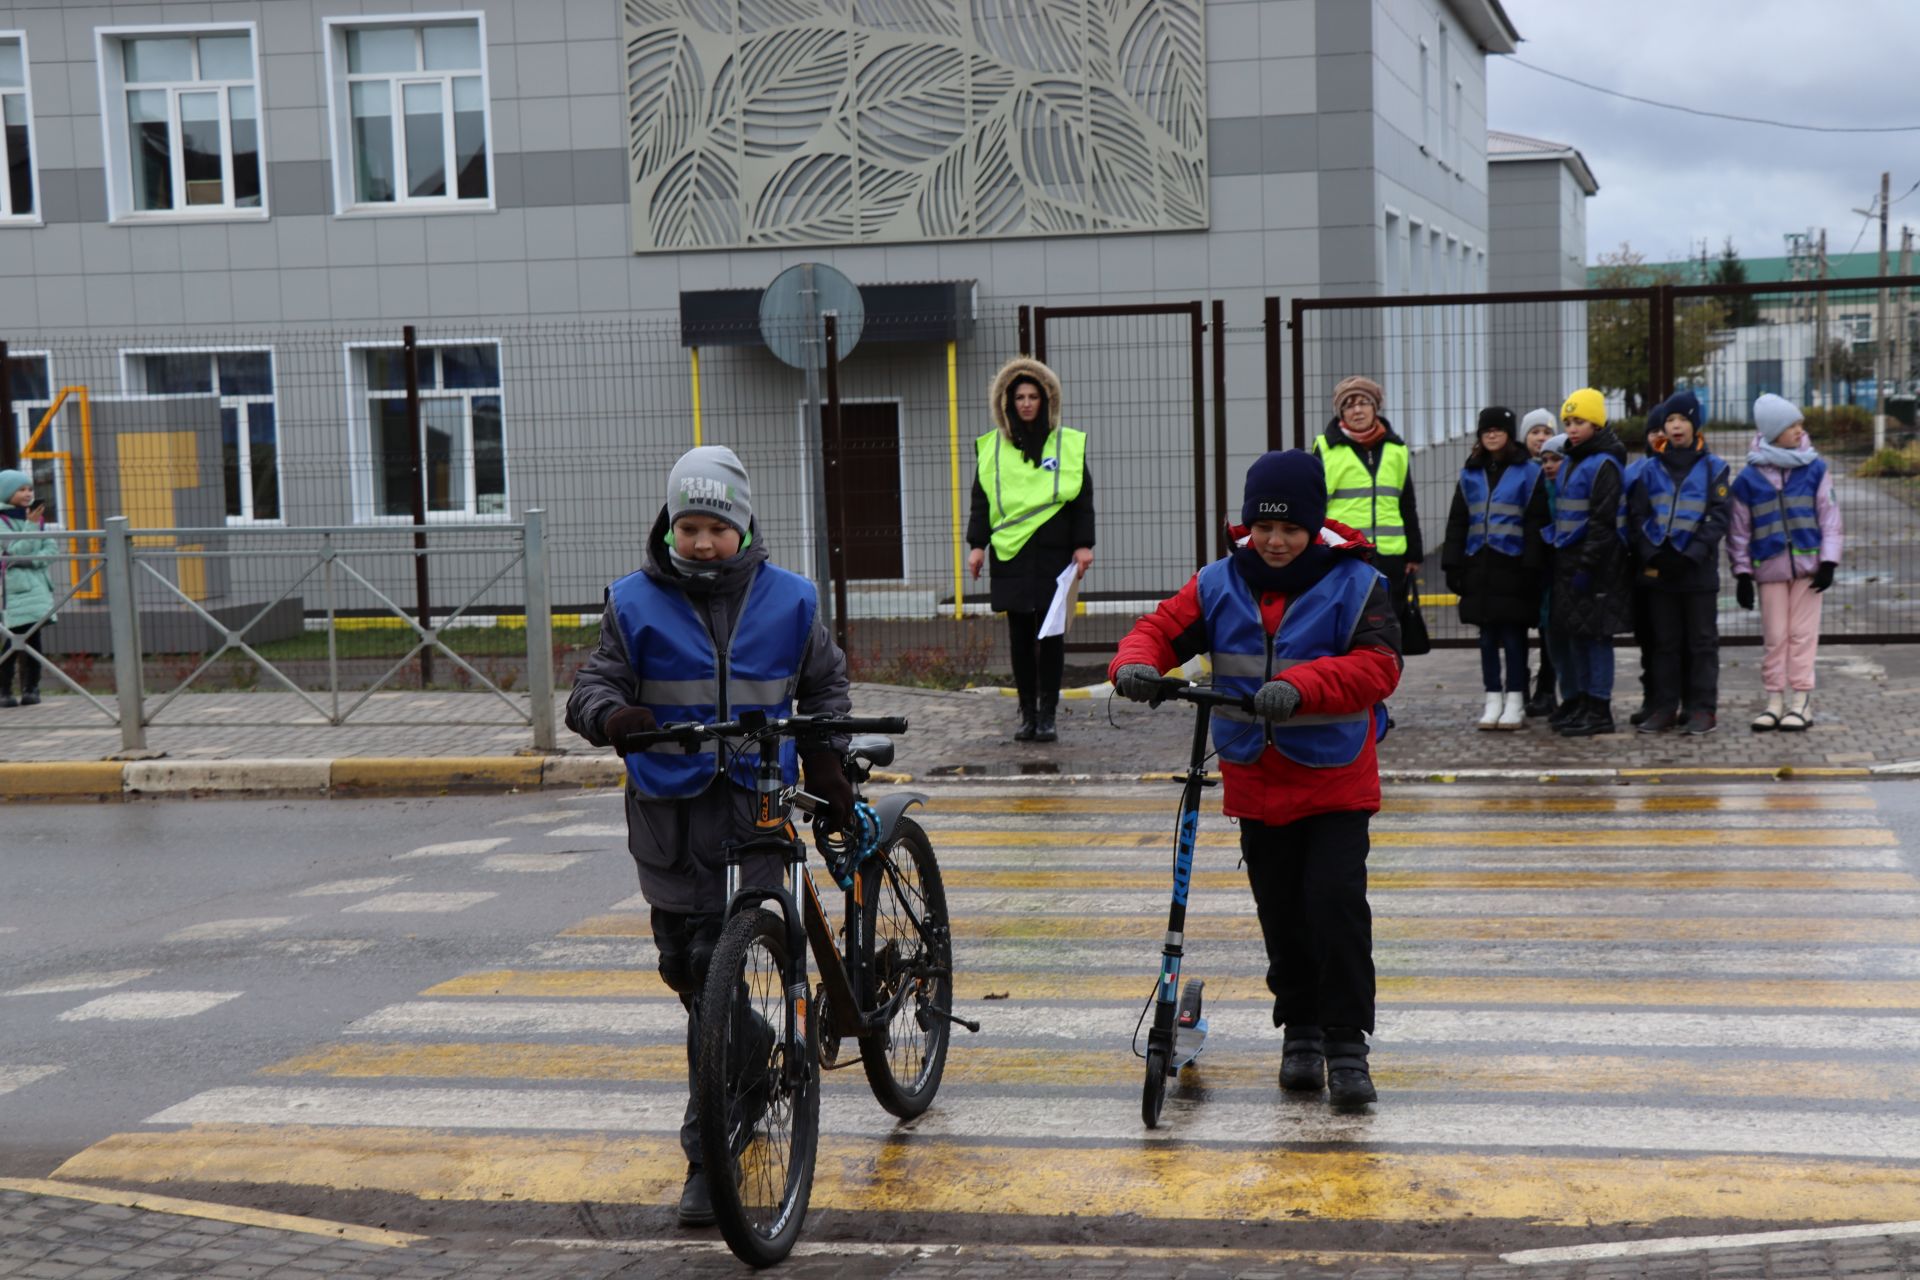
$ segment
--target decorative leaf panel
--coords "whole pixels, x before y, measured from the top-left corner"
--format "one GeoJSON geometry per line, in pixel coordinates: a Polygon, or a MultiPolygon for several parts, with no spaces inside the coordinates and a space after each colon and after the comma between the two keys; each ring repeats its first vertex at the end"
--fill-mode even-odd
{"type": "Polygon", "coordinates": [[[627,45],[629,127],[636,243],[642,250],[852,244],[1092,232],[1205,229],[1208,221],[1203,0],[623,0],[627,45]]]}

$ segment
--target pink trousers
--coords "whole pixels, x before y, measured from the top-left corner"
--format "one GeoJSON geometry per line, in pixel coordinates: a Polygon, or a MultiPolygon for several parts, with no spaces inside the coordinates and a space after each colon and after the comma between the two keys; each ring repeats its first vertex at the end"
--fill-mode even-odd
{"type": "Polygon", "coordinates": [[[1766,582],[1757,584],[1764,642],[1762,673],[1764,688],[1769,693],[1785,693],[1788,689],[1811,692],[1815,687],[1815,665],[1821,621],[1822,595],[1811,588],[1811,578],[1801,577],[1788,582],[1766,582]]]}

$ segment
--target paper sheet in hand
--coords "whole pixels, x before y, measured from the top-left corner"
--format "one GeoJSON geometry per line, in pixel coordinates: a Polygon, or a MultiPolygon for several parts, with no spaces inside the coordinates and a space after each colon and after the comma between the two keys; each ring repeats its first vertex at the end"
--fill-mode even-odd
{"type": "Polygon", "coordinates": [[[1056,591],[1038,633],[1039,637],[1064,636],[1075,610],[1077,600],[1080,578],[1077,562],[1069,563],[1057,579],[1056,591]]]}

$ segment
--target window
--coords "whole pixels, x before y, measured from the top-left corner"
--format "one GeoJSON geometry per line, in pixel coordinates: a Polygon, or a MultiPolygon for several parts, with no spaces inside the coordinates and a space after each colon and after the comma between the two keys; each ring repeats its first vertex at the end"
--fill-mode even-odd
{"type": "Polygon", "coordinates": [[[421,345],[418,349],[418,382],[420,398],[420,440],[413,439],[408,428],[404,354],[400,347],[362,348],[352,353],[352,376],[364,404],[365,475],[355,477],[362,510],[374,519],[411,517],[415,468],[424,465],[427,510],[431,515],[501,516],[508,512],[499,349],[495,342],[421,345]]]}
{"type": "Polygon", "coordinates": [[[477,16],[438,21],[329,20],[328,60],[336,156],[348,161],[335,166],[336,208],[343,210],[414,209],[492,207],[490,128],[483,19],[477,16]]]}
{"type": "Polygon", "coordinates": [[[1451,159],[1451,166],[1457,176],[1463,177],[1461,165],[1464,112],[1464,88],[1462,82],[1457,79],[1452,82],[1451,90],[1452,96],[1452,128],[1448,135],[1447,144],[1451,159]]]}
{"type": "Polygon", "coordinates": [[[25,36],[16,34],[0,34],[0,168],[4,168],[4,180],[0,180],[0,219],[37,219],[37,173],[34,161],[30,103],[28,91],[25,36]]]}
{"type": "Polygon", "coordinates": [[[1439,23],[1437,39],[1438,47],[1440,133],[1438,156],[1444,166],[1449,164],[1454,152],[1453,137],[1460,125],[1458,118],[1451,113],[1451,104],[1446,95],[1449,78],[1450,56],[1448,28],[1445,23],[1439,23]]]}
{"type": "Polygon", "coordinates": [[[1421,128],[1421,145],[1424,151],[1431,152],[1432,145],[1431,102],[1431,57],[1429,45],[1425,39],[1419,41],[1419,81],[1421,128]]]}
{"type": "Polygon", "coordinates": [[[218,394],[220,404],[226,517],[231,524],[281,520],[274,361],[270,350],[126,352],[126,385],[137,394],[153,396],[218,394]]]}
{"type": "MultiPolygon", "coordinates": [[[[52,401],[53,391],[49,356],[44,353],[10,354],[7,361],[17,447],[24,453],[35,429],[52,401]]],[[[45,501],[48,521],[58,520],[60,474],[55,460],[43,458],[29,460],[22,457],[21,468],[33,475],[37,499],[45,501]]],[[[59,452],[57,418],[35,447],[35,453],[59,452]]]]}
{"type": "Polygon", "coordinates": [[[262,216],[266,213],[255,38],[251,24],[204,28],[104,29],[100,32],[104,129],[107,137],[109,204],[112,218],[213,214],[262,216]]]}

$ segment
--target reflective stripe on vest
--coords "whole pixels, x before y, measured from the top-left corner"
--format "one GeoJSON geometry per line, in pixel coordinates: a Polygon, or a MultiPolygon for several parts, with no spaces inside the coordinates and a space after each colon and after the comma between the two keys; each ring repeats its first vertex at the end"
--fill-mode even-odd
{"type": "Polygon", "coordinates": [[[1470,557],[1486,546],[1502,556],[1519,557],[1525,552],[1523,516],[1542,473],[1537,463],[1528,462],[1523,465],[1506,467],[1490,491],[1484,469],[1470,468],[1461,471],[1459,486],[1469,514],[1465,550],[1470,557]]]}
{"type": "MultiPolygon", "coordinates": [[[[1198,574],[1197,586],[1211,652],[1215,687],[1249,697],[1269,679],[1299,663],[1348,651],[1375,584],[1383,580],[1381,573],[1357,558],[1342,557],[1319,583],[1288,603],[1277,635],[1268,636],[1257,600],[1228,557],[1210,564],[1198,574]]],[[[1351,764],[1384,722],[1375,709],[1351,713],[1299,715],[1274,726],[1236,709],[1216,708],[1211,719],[1212,740],[1222,760],[1242,764],[1255,763],[1270,744],[1291,761],[1319,769],[1351,764]]]]}
{"type": "Polygon", "coordinates": [[[1642,531],[1649,542],[1655,546],[1668,545],[1679,551],[1686,550],[1706,510],[1713,485],[1724,478],[1725,463],[1710,453],[1704,453],[1676,488],[1665,465],[1657,462],[1639,469],[1636,478],[1645,488],[1650,502],[1650,515],[1642,524],[1642,531]]]}
{"type": "Polygon", "coordinates": [[[1748,506],[1753,521],[1748,553],[1754,563],[1770,560],[1791,550],[1812,555],[1820,550],[1821,538],[1817,512],[1817,492],[1827,473],[1825,459],[1815,459],[1811,464],[1787,470],[1783,489],[1777,489],[1754,465],[1744,469],[1732,485],[1734,496],[1748,506]]]}
{"type": "Polygon", "coordinates": [[[1609,453],[1599,452],[1583,458],[1569,470],[1564,468],[1553,527],[1546,534],[1548,542],[1557,547],[1564,548],[1577,544],[1586,532],[1594,482],[1605,465],[1619,466],[1618,459],[1609,453]]]}
{"type": "Polygon", "coordinates": [[[1330,498],[1326,517],[1363,532],[1382,555],[1404,556],[1409,550],[1401,504],[1409,469],[1409,453],[1406,445],[1383,440],[1378,471],[1370,473],[1358,447],[1330,447],[1324,434],[1314,440],[1312,450],[1322,458],[1330,498]]]}
{"type": "Polygon", "coordinates": [[[1074,500],[1083,490],[1086,434],[1071,428],[1056,428],[1048,437],[1039,466],[1030,463],[999,429],[982,434],[976,442],[976,463],[981,485],[988,499],[992,547],[1001,561],[1011,560],[1041,526],[1066,504],[1074,500]]]}
{"type": "MultiPolygon", "coordinates": [[[[718,658],[707,627],[684,594],[639,571],[610,586],[609,597],[631,666],[639,679],[639,704],[648,708],[660,724],[695,721],[705,723],[736,718],[742,712],[759,710],[774,718],[791,714],[793,692],[814,624],[818,598],[814,586],[804,578],[767,563],[757,570],[740,609],[724,661],[718,658]]],[[[638,794],[657,800],[688,798],[703,793],[720,771],[720,751],[713,743],[690,752],[678,744],[661,744],[625,758],[630,782],[638,794]]],[[[728,777],[739,786],[752,788],[759,755],[729,750],[728,777]]],[[[798,779],[797,750],[790,739],[781,743],[782,774],[788,784],[798,779]]]]}

